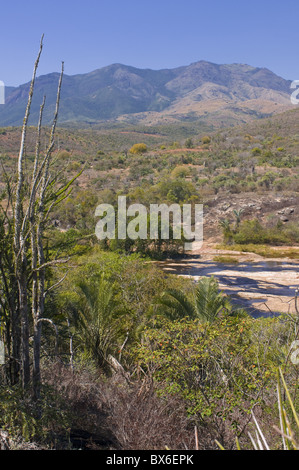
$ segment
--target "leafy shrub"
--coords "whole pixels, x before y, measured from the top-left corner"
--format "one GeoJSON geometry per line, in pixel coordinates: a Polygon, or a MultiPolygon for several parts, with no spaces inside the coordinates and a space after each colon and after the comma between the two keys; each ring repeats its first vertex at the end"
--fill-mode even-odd
{"type": "Polygon", "coordinates": [[[161,320],[155,323],[154,327],[145,330],[142,344],[134,352],[141,368],[152,376],[161,396],[175,396],[183,399],[188,413],[200,422],[206,422],[206,420],[228,419],[233,426],[237,426],[239,419],[249,414],[253,404],[263,403],[268,393],[270,398],[272,393],[270,385],[275,379],[276,367],[284,362],[288,351],[278,350],[277,343],[279,332],[285,328],[279,319],[259,319],[226,317],[212,323],[201,324],[195,320],[161,320]],[[238,419],[235,413],[239,413],[238,419]]]}
{"type": "Polygon", "coordinates": [[[208,136],[204,136],[205,137],[202,137],[201,141],[203,142],[201,143],[205,145],[210,144],[211,140],[212,139],[208,136]]]}
{"type": "Polygon", "coordinates": [[[288,243],[289,240],[287,234],[283,232],[279,226],[268,228],[263,227],[261,223],[256,219],[252,220],[247,220],[241,223],[237,232],[233,236],[235,243],[240,244],[278,244],[283,244],[288,243]]]}
{"type": "Polygon", "coordinates": [[[262,151],[259,147],[253,147],[251,151],[254,156],[261,155],[262,151]]]}
{"type": "Polygon", "coordinates": [[[133,154],[141,154],[146,152],[147,150],[147,145],[143,143],[137,143],[132,146],[129,151],[133,154]]]}
{"type": "Polygon", "coordinates": [[[185,142],[185,144],[186,148],[191,149],[189,148],[193,148],[194,144],[193,146],[193,142],[191,138],[188,138],[185,142]]]}
{"type": "Polygon", "coordinates": [[[64,401],[61,396],[57,395],[52,387],[46,386],[42,386],[42,392],[41,401],[37,404],[30,396],[25,394],[19,387],[6,387],[2,385],[0,388],[0,428],[8,432],[10,437],[15,438],[21,437],[26,441],[53,444],[52,440],[56,434],[61,433],[66,437],[70,422],[70,416],[67,405],[64,401]]]}
{"type": "Polygon", "coordinates": [[[182,165],[180,166],[175,167],[171,174],[172,177],[176,179],[177,178],[184,178],[190,174],[190,171],[188,167],[182,165]]]}

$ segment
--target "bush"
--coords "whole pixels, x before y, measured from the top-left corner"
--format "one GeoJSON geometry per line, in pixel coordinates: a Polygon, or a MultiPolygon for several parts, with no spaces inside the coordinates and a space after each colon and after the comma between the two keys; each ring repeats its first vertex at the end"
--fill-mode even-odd
{"type": "Polygon", "coordinates": [[[45,385],[42,388],[41,400],[39,404],[17,387],[8,387],[0,385],[0,428],[8,433],[10,439],[19,441],[21,438],[28,442],[35,442],[41,445],[53,446],[55,438],[58,434],[65,439],[67,438],[67,430],[70,424],[70,417],[67,404],[62,397],[57,395],[53,388],[45,385]]]}
{"type": "Polygon", "coordinates": [[[290,241],[288,235],[283,231],[279,225],[269,228],[263,227],[261,223],[256,219],[252,220],[247,220],[242,223],[239,228],[238,232],[233,235],[234,242],[238,244],[275,244],[273,245],[285,244],[290,241]]]}
{"type": "Polygon", "coordinates": [[[201,142],[202,140],[202,144],[206,145],[210,143],[211,142],[211,138],[208,136],[204,136],[203,138],[202,136],[201,142]]]}
{"type": "Polygon", "coordinates": [[[147,150],[147,145],[143,143],[137,143],[132,146],[130,150],[130,153],[135,154],[141,154],[146,152],[147,150]]]}
{"type": "Polygon", "coordinates": [[[193,142],[191,138],[188,138],[185,142],[185,144],[186,148],[191,149],[189,148],[193,148],[194,144],[193,146],[193,142]]]}
{"type": "Polygon", "coordinates": [[[188,167],[182,165],[180,166],[175,167],[171,174],[172,177],[176,179],[177,178],[184,178],[190,174],[190,171],[188,167]]]}
{"type": "Polygon", "coordinates": [[[288,352],[288,347],[277,348],[277,341],[284,345],[291,326],[278,318],[272,319],[235,318],[227,317],[211,324],[201,324],[196,321],[180,320],[162,320],[144,333],[142,345],[134,352],[142,370],[152,377],[160,396],[167,397],[171,396],[183,399],[188,415],[193,417],[194,421],[206,426],[215,423],[215,434],[220,421],[233,428],[240,429],[247,420],[253,405],[264,404],[272,400],[277,367],[285,363],[288,352]]]}
{"type": "Polygon", "coordinates": [[[259,147],[254,147],[251,151],[253,155],[261,155],[262,151],[259,147]]]}

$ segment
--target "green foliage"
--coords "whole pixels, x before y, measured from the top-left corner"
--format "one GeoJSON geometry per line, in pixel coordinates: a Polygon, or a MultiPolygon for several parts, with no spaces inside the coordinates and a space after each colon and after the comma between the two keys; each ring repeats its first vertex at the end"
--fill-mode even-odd
{"type": "Polygon", "coordinates": [[[174,180],[167,180],[159,183],[157,188],[163,199],[169,202],[179,203],[188,202],[191,196],[196,194],[196,191],[192,183],[185,181],[181,179],[174,180]]]}
{"type": "MultiPolygon", "coordinates": [[[[236,410],[242,415],[249,413],[253,404],[262,403],[264,394],[275,376],[275,371],[277,366],[283,358],[277,358],[276,337],[268,336],[268,356],[266,361],[264,356],[265,350],[263,344],[259,344],[252,336],[252,326],[255,321],[251,318],[242,318],[226,317],[212,323],[200,323],[195,320],[158,320],[154,328],[146,329],[143,336],[143,343],[134,351],[141,367],[153,376],[161,395],[173,395],[181,397],[185,402],[188,413],[201,421],[209,417],[213,419],[219,417],[233,421],[236,410]]],[[[256,330],[267,329],[267,321],[262,320],[257,322],[256,330]]],[[[278,320],[269,320],[269,327],[272,323],[278,320]]]]}
{"type": "Polygon", "coordinates": [[[240,218],[241,212],[239,211],[234,211],[236,222],[234,228],[228,219],[221,220],[220,223],[225,243],[230,244],[234,243],[238,245],[247,245],[251,244],[255,245],[265,245],[269,244],[278,245],[286,245],[296,243],[299,241],[299,237],[298,224],[291,224],[288,226],[284,226],[281,221],[278,221],[276,225],[272,226],[264,226],[258,219],[244,220],[242,223],[240,218]]]}
{"type": "Polygon", "coordinates": [[[94,275],[87,280],[79,280],[77,285],[74,286],[77,296],[77,300],[71,311],[76,312],[73,319],[76,326],[77,340],[78,344],[84,352],[86,359],[94,360],[101,369],[107,369],[109,354],[116,355],[119,339],[123,333],[126,323],[123,316],[127,313],[123,306],[121,299],[117,294],[117,290],[115,285],[101,274],[96,276],[94,275]]]}
{"type": "Polygon", "coordinates": [[[231,264],[238,264],[238,259],[233,257],[234,256],[228,255],[218,255],[213,258],[213,259],[216,263],[231,264]]]}
{"type": "Polygon", "coordinates": [[[141,154],[146,152],[147,150],[147,145],[143,143],[136,143],[138,144],[134,144],[130,149],[130,153],[135,154],[141,154]]]}
{"type": "MultiPolygon", "coordinates": [[[[297,436],[299,432],[299,418],[295,408],[294,402],[289,391],[289,389],[285,381],[284,376],[280,368],[277,370],[277,397],[279,416],[280,426],[274,426],[281,438],[281,444],[280,449],[285,450],[299,450],[299,445],[297,440],[297,436]],[[290,411],[289,416],[286,412],[285,406],[286,404],[290,406],[290,411]],[[283,395],[286,395],[287,401],[283,401],[283,395]]],[[[254,424],[255,438],[248,432],[254,450],[271,450],[264,433],[261,428],[252,411],[252,416],[254,424]]],[[[242,451],[238,438],[236,438],[237,449],[242,451]]],[[[225,450],[223,446],[216,440],[217,444],[221,450],[225,450]]]]}
{"type": "Polygon", "coordinates": [[[170,289],[162,293],[162,294],[157,300],[157,313],[171,320],[178,320],[187,317],[191,318],[195,318],[196,314],[195,310],[194,303],[188,299],[186,295],[182,292],[174,289],[170,289]]]}
{"type": "Polygon", "coordinates": [[[251,151],[254,156],[261,155],[262,151],[259,147],[253,147],[251,151]]]}
{"type": "Polygon", "coordinates": [[[180,166],[176,166],[172,172],[171,175],[174,179],[180,178],[184,178],[190,174],[190,170],[188,167],[181,165],[180,166]]]}
{"type": "Polygon", "coordinates": [[[219,285],[217,280],[213,277],[203,277],[199,279],[189,299],[184,292],[172,289],[165,291],[157,300],[157,304],[159,305],[158,312],[168,318],[175,320],[185,318],[193,319],[197,318],[202,323],[213,323],[221,314],[226,315],[246,315],[245,311],[238,309],[233,309],[228,297],[219,291],[219,285]]]}
{"type": "Polygon", "coordinates": [[[202,136],[201,142],[202,140],[202,144],[206,145],[211,143],[211,137],[209,136],[204,136],[203,138],[202,136]]]}
{"type": "Polygon", "coordinates": [[[185,147],[189,149],[193,148],[194,144],[193,145],[193,140],[190,138],[188,138],[185,142],[185,147]]]}
{"type": "Polygon", "coordinates": [[[227,300],[219,291],[219,287],[218,282],[214,277],[209,278],[207,277],[202,277],[198,282],[198,283],[195,295],[195,307],[197,316],[201,322],[207,322],[211,323],[218,317],[220,313],[226,306],[227,300]]]}
{"type": "Polygon", "coordinates": [[[283,248],[278,251],[266,245],[249,243],[250,244],[237,244],[229,245],[221,244],[217,245],[217,249],[226,249],[243,252],[250,252],[255,253],[266,258],[277,258],[278,254],[280,258],[299,259],[299,251],[298,247],[290,248],[283,248]]]}
{"type": "Polygon", "coordinates": [[[38,442],[46,445],[50,447],[55,444],[54,439],[54,435],[59,433],[66,438],[71,424],[71,415],[65,402],[55,393],[54,389],[43,385],[41,398],[39,404],[32,400],[29,394],[28,395],[18,387],[7,387],[0,385],[0,428],[8,432],[10,437],[15,438],[20,438],[20,435],[26,442],[38,442]]]}
{"type": "Polygon", "coordinates": [[[221,227],[223,235],[224,241],[224,243],[231,244],[233,240],[233,233],[230,222],[228,219],[224,219],[219,221],[219,226],[221,227]]]}
{"type": "MultiPolygon", "coordinates": [[[[96,247],[86,255],[78,257],[76,262],[78,267],[68,276],[55,299],[56,309],[62,313],[61,322],[70,321],[78,354],[98,363],[101,367],[106,365],[106,360],[109,354],[118,357],[120,349],[128,334],[127,346],[138,337],[144,326],[153,315],[153,306],[156,298],[165,290],[169,288],[180,288],[185,294],[188,290],[189,281],[165,276],[154,264],[143,261],[139,256],[135,254],[129,256],[110,252],[103,252],[96,247]]],[[[68,333],[66,328],[66,339],[68,333]]]]}
{"type": "Polygon", "coordinates": [[[246,244],[250,243],[257,244],[288,244],[288,239],[279,226],[278,227],[268,228],[263,227],[261,223],[256,219],[252,220],[247,220],[243,222],[240,226],[238,231],[233,235],[234,241],[238,244],[246,244]]]}

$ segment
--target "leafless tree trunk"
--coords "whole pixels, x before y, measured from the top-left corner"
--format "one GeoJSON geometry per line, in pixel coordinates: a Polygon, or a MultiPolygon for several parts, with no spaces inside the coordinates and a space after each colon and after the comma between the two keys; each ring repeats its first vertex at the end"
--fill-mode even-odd
{"type": "Polygon", "coordinates": [[[32,312],[34,332],[33,380],[34,392],[37,399],[40,393],[40,383],[41,379],[40,372],[40,357],[41,339],[42,321],[44,314],[45,290],[45,280],[46,276],[45,271],[45,261],[43,241],[43,234],[48,212],[46,205],[46,195],[48,186],[50,182],[50,175],[49,171],[51,156],[54,145],[54,138],[58,115],[60,97],[63,73],[63,63],[58,88],[55,113],[50,135],[49,145],[44,159],[42,163],[43,171],[38,179],[39,174],[36,175],[39,158],[40,140],[40,131],[44,102],[41,106],[36,147],[36,155],[34,169],[32,188],[29,207],[31,228],[30,229],[31,236],[32,262],[33,286],[33,293],[32,312]],[[38,185],[40,186],[39,199],[37,206],[35,204],[37,194],[36,193],[38,185]]]}
{"type": "Polygon", "coordinates": [[[22,382],[23,388],[27,387],[30,381],[29,337],[28,297],[27,296],[27,264],[28,260],[26,254],[27,241],[25,238],[24,230],[26,226],[24,223],[24,172],[25,144],[28,122],[33,95],[36,74],[43,46],[43,38],[42,36],[39,52],[34,67],[26,110],[23,124],[20,148],[18,160],[16,196],[14,207],[14,256],[15,274],[18,286],[19,308],[18,314],[21,322],[21,362],[22,382]]]}
{"type": "Polygon", "coordinates": [[[52,173],[53,166],[52,156],[54,148],[54,140],[57,123],[64,66],[63,62],[57,92],[56,107],[50,132],[49,142],[45,152],[41,153],[41,136],[43,113],[45,105],[45,97],[41,105],[36,135],[35,157],[32,170],[28,174],[25,167],[26,156],[25,147],[26,136],[37,70],[43,47],[43,36],[34,67],[22,130],[17,169],[16,188],[12,189],[9,177],[5,175],[7,182],[7,206],[6,211],[0,206],[0,287],[4,298],[0,297],[0,305],[6,325],[6,347],[10,360],[10,375],[11,383],[17,383],[20,379],[24,389],[28,387],[31,382],[31,371],[30,364],[31,360],[30,337],[33,336],[33,369],[32,374],[33,394],[36,399],[40,398],[41,376],[40,362],[41,350],[42,325],[45,321],[55,327],[56,345],[58,336],[56,327],[51,319],[45,317],[45,300],[48,292],[58,287],[64,281],[65,276],[46,288],[47,270],[56,265],[67,262],[69,258],[61,259],[49,259],[45,254],[44,246],[45,234],[51,210],[71,193],[70,187],[72,183],[82,172],[77,175],[70,181],[61,184],[57,175],[52,173]]]}

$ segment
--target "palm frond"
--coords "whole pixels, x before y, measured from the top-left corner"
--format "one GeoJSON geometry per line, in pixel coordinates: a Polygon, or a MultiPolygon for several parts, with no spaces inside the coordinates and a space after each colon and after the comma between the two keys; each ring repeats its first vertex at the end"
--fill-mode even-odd
{"type": "Polygon", "coordinates": [[[173,289],[169,289],[163,293],[161,297],[158,298],[157,303],[161,308],[157,310],[159,314],[159,312],[168,318],[172,320],[178,319],[186,317],[195,318],[195,311],[193,303],[189,301],[185,294],[179,290],[173,289]]]}

